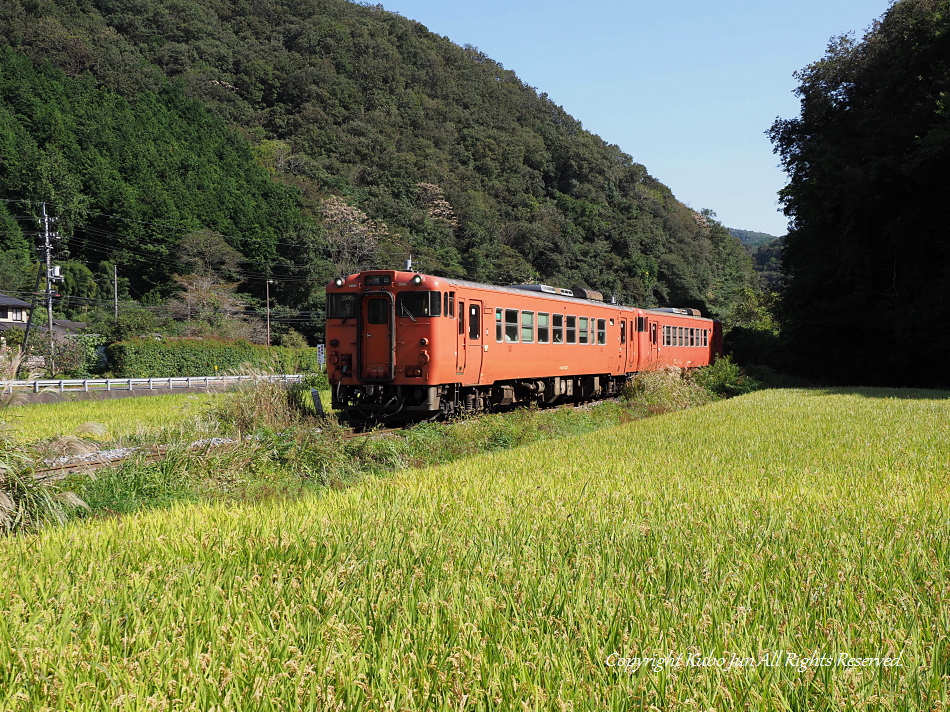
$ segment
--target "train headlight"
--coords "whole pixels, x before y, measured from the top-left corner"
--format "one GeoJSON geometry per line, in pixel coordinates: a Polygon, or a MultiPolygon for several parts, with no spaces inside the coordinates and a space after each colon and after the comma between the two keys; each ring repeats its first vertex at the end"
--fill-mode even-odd
{"type": "Polygon", "coordinates": [[[338,288],[340,288],[344,286],[345,282],[344,278],[338,277],[334,280],[333,284],[338,288]]]}
{"type": "Polygon", "coordinates": [[[411,284],[418,286],[422,284],[423,280],[423,279],[422,275],[416,274],[411,280],[411,284]]]}

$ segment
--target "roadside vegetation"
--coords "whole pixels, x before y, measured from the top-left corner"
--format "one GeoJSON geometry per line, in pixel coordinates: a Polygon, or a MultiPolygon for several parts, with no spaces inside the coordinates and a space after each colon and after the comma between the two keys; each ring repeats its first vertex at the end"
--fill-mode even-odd
{"type": "MultiPolygon", "coordinates": [[[[606,428],[639,418],[708,403],[735,390],[755,385],[726,358],[697,376],[669,370],[640,376],[620,399],[581,408],[549,410],[525,409],[447,423],[421,424],[389,436],[348,439],[334,417],[316,417],[310,388],[320,390],[323,403],[330,403],[325,376],[288,388],[273,382],[261,382],[224,393],[202,396],[162,396],[95,403],[94,411],[86,401],[8,408],[0,414],[7,422],[7,447],[20,458],[12,470],[27,474],[40,467],[43,459],[98,449],[171,446],[165,462],[156,463],[133,459],[118,467],[73,476],[47,485],[54,491],[73,491],[88,507],[72,508],[71,515],[92,518],[169,505],[177,501],[259,501],[270,498],[295,498],[305,493],[345,487],[367,476],[457,460],[463,457],[606,428]],[[95,416],[99,424],[87,422],[95,416]]],[[[50,519],[31,520],[28,529],[50,519]]]]}
{"type": "MultiPolygon", "coordinates": [[[[9,710],[174,707],[173,698],[236,710],[317,709],[457,709],[461,699],[476,708],[589,709],[933,709],[947,704],[947,659],[941,621],[949,591],[950,393],[924,390],[770,390],[594,431],[594,421],[621,404],[546,413],[527,410],[446,426],[497,452],[363,480],[360,487],[321,489],[321,496],[178,506],[7,539],[0,551],[0,706],[9,710]],[[898,666],[789,665],[787,656],[809,657],[899,659],[898,666]],[[540,424],[566,419],[579,435],[549,438],[540,424]],[[645,656],[683,662],[621,669],[616,660],[645,656]],[[777,666],[698,664],[707,659],[764,659],[781,660],[777,666]],[[544,439],[509,451],[530,429],[544,439]]],[[[346,457],[298,459],[304,450],[294,438],[274,438],[218,457],[214,470],[233,478],[258,466],[275,471],[280,451],[314,477],[336,477],[357,447],[381,469],[408,468],[445,446],[436,426],[421,426],[405,438],[362,439],[346,457]],[[228,459],[244,458],[241,468],[216,467],[228,459]]]]}

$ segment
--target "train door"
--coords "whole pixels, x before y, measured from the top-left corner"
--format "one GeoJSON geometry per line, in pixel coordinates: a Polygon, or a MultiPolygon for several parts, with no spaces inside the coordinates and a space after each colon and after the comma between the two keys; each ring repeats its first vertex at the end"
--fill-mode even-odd
{"type": "Polygon", "coordinates": [[[467,325],[467,344],[466,349],[468,353],[465,366],[467,370],[467,383],[474,383],[480,382],[483,353],[482,313],[483,303],[477,300],[473,300],[468,304],[467,325]]]}
{"type": "Polygon", "coordinates": [[[640,332],[643,325],[643,317],[632,317],[629,321],[626,319],[622,319],[621,324],[621,361],[624,371],[628,373],[634,372],[638,370],[637,357],[640,332]]]}
{"type": "Polygon", "coordinates": [[[457,303],[457,313],[458,317],[457,332],[456,363],[457,374],[463,374],[466,368],[467,348],[466,313],[466,303],[460,299],[457,303]]]}
{"type": "Polygon", "coordinates": [[[393,377],[394,355],[393,321],[394,317],[394,296],[387,292],[374,292],[363,295],[361,314],[361,330],[359,336],[359,376],[362,381],[391,381],[393,377]]]}
{"type": "Polygon", "coordinates": [[[654,321],[648,321],[648,338],[649,358],[647,362],[651,365],[658,363],[660,358],[660,346],[658,338],[658,324],[654,321]]]}

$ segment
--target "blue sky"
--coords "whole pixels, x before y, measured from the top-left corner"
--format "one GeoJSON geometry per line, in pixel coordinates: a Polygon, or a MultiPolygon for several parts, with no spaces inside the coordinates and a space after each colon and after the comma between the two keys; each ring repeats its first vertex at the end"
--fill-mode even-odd
{"type": "Polygon", "coordinates": [[[890,0],[719,0],[653,0],[588,0],[582,3],[551,0],[390,0],[383,7],[415,21],[461,45],[473,45],[552,99],[591,131],[629,154],[694,210],[711,208],[725,226],[782,235],[787,225],[777,203],[777,192],[786,182],[765,132],[777,117],[791,118],[799,114],[793,73],[822,56],[830,38],[851,31],[859,36],[890,7],[890,0]]]}

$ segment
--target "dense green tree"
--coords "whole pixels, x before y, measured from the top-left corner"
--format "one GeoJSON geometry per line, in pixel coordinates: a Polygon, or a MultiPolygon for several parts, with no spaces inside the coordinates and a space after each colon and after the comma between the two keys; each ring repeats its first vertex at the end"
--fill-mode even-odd
{"type": "Polygon", "coordinates": [[[171,295],[177,243],[184,232],[215,230],[247,258],[244,289],[259,299],[265,278],[275,279],[274,297],[307,313],[321,308],[323,281],[345,265],[401,266],[410,254],[417,269],[499,283],[537,278],[554,284],[592,286],[625,302],[647,305],[674,302],[723,316],[752,271],[747,258],[718,224],[703,222],[631,157],[588,132],[561,108],[474,47],[458,47],[417,23],[377,7],[337,0],[283,0],[225,3],[214,0],[9,0],[0,9],[0,43],[9,46],[4,71],[20,75],[0,84],[0,120],[11,127],[5,140],[23,159],[6,168],[0,151],[0,193],[37,200],[68,199],[76,216],[101,213],[91,232],[76,218],[69,249],[91,261],[118,259],[124,274],[134,274],[133,292],[171,295]],[[350,225],[377,225],[370,250],[351,255],[352,238],[326,208],[345,205],[365,216],[350,225]],[[39,108],[42,121],[26,120],[39,108]]]}
{"type": "Polygon", "coordinates": [[[950,319],[950,247],[946,227],[946,201],[950,191],[950,114],[946,105],[950,89],[950,2],[946,0],[899,0],[858,42],[847,35],[832,42],[823,58],[799,72],[800,117],[775,122],[770,135],[789,175],[789,184],[780,194],[792,223],[782,259],[787,281],[781,306],[782,318],[800,367],[836,382],[927,385],[950,384],[944,364],[950,363],[950,333],[944,326],[950,319]]]}

